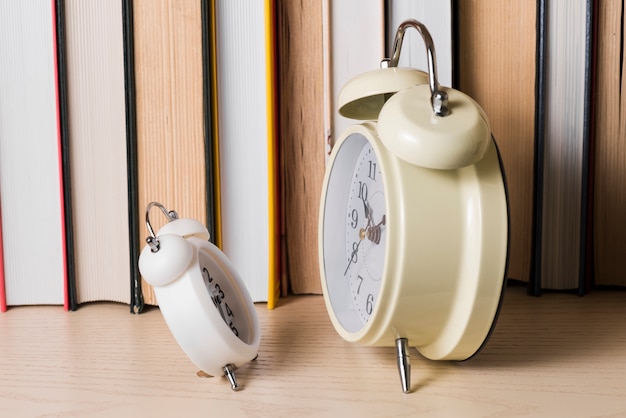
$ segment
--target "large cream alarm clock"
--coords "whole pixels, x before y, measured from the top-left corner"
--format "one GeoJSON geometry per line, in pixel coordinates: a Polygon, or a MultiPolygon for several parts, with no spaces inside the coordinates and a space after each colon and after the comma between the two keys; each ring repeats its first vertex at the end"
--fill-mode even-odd
{"type": "Polygon", "coordinates": [[[366,345],[396,347],[398,367],[403,391],[410,392],[410,347],[414,347],[425,357],[435,360],[466,360],[483,346],[495,324],[506,280],[509,240],[508,201],[503,167],[485,113],[470,97],[454,89],[441,87],[437,80],[435,49],[425,25],[410,19],[398,27],[392,56],[386,67],[357,76],[344,87],[339,97],[340,114],[365,121],[344,131],[334,144],[323,183],[319,225],[319,256],[322,286],[326,307],[335,329],[345,340],[366,345]],[[428,56],[428,74],[413,69],[397,68],[404,32],[412,26],[424,39],[428,56]]]}
{"type": "Polygon", "coordinates": [[[139,256],[139,268],[145,280],[153,286],[160,310],[172,334],[189,359],[204,373],[198,375],[226,376],[233,390],[241,389],[234,372],[237,368],[256,358],[260,341],[260,330],[258,318],[251,298],[241,278],[234,267],[220,249],[210,242],[208,229],[197,220],[181,218],[173,211],[168,211],[161,203],[151,202],[146,209],[146,223],[149,233],[146,245],[139,256]],[[170,221],[155,234],[149,219],[149,212],[152,207],[159,207],[170,221]]]}

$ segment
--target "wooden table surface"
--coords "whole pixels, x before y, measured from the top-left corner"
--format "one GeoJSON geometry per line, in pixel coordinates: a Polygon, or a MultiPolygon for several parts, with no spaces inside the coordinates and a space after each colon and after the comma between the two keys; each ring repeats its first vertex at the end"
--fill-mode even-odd
{"type": "Polygon", "coordinates": [[[626,291],[596,291],[582,298],[570,294],[550,293],[537,298],[527,296],[523,287],[508,287],[498,325],[486,346],[477,356],[465,362],[435,362],[424,359],[412,348],[412,394],[402,394],[393,349],[362,347],[343,341],[335,332],[327,316],[321,295],[283,298],[277,308],[269,312],[263,304],[257,305],[263,335],[258,360],[237,370],[238,381],[245,387],[239,392],[233,392],[224,377],[202,378],[171,336],[158,309],[132,316],[126,306],[109,303],[87,304],[75,312],[65,312],[58,306],[15,307],[0,315],[0,417],[205,417],[212,416],[291,417],[398,417],[437,416],[454,417],[493,416],[574,417],[626,416],[626,291]]]}

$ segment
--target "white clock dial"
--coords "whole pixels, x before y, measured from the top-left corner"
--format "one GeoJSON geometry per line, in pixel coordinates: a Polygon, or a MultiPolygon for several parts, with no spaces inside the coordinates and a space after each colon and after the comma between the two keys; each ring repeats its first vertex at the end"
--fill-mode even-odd
{"type": "Polygon", "coordinates": [[[245,313],[245,309],[241,304],[239,295],[233,284],[232,280],[225,275],[225,270],[219,266],[216,260],[205,251],[201,249],[198,254],[199,264],[203,281],[211,299],[223,320],[235,336],[244,342],[248,344],[252,342],[251,326],[245,313]]]}
{"type": "Polygon", "coordinates": [[[323,242],[323,267],[327,293],[341,326],[348,332],[355,333],[363,329],[375,313],[384,273],[387,242],[387,230],[388,222],[383,172],[385,171],[369,139],[361,133],[353,133],[336,145],[325,198],[322,230],[323,242]]]}
{"type": "Polygon", "coordinates": [[[386,212],[384,191],[382,175],[376,155],[371,145],[366,141],[357,159],[348,192],[348,202],[346,212],[345,237],[346,269],[343,275],[348,282],[356,311],[361,319],[365,322],[369,319],[377,302],[383,270],[386,241],[386,212]]]}

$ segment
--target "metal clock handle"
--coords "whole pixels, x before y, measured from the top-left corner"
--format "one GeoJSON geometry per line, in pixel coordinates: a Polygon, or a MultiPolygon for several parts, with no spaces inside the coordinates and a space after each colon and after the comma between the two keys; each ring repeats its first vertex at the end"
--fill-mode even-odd
{"type": "Polygon", "coordinates": [[[146,211],[145,220],[149,235],[146,239],[146,244],[150,247],[152,252],[155,253],[159,251],[160,247],[160,243],[151,225],[149,218],[149,213],[151,208],[155,206],[159,208],[167,218],[169,223],[179,218],[176,212],[172,210],[168,211],[161,203],[152,201],[147,205],[146,211]]]}
{"type": "Polygon", "coordinates": [[[414,19],[409,19],[400,24],[397,30],[394,41],[392,56],[388,63],[389,67],[397,67],[405,32],[408,28],[413,27],[418,31],[422,38],[426,47],[430,88],[431,92],[431,103],[434,113],[438,116],[446,116],[449,114],[448,103],[448,95],[440,86],[437,75],[436,58],[434,43],[430,34],[426,26],[414,19]]]}

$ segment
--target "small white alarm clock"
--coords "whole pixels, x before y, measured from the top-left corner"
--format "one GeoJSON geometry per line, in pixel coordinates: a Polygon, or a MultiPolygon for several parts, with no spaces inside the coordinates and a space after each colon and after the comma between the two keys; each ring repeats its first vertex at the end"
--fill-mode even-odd
{"type": "Polygon", "coordinates": [[[176,212],[167,210],[161,203],[153,202],[148,205],[146,212],[146,224],[150,234],[139,258],[139,270],[146,281],[153,286],[160,310],[170,330],[178,343],[190,360],[203,371],[214,376],[225,375],[234,391],[240,388],[233,370],[257,357],[260,340],[260,327],[252,300],[242,280],[234,267],[220,249],[210,242],[208,229],[198,221],[191,219],[178,219],[176,212]],[[149,220],[149,210],[156,205],[170,221],[155,234],[149,220]]]}

